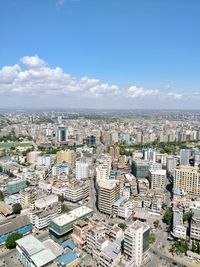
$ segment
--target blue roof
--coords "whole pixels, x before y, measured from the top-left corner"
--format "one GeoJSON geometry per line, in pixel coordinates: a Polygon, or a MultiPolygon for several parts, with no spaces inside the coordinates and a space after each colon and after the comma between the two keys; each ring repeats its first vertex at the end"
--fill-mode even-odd
{"type": "Polygon", "coordinates": [[[121,197],[112,205],[119,206],[125,201],[126,197],[121,197]]]}
{"type": "Polygon", "coordinates": [[[59,257],[57,257],[59,258],[55,261],[63,265],[66,265],[76,260],[78,258],[71,252],[69,252],[59,257]]]}
{"type": "Polygon", "coordinates": [[[67,247],[71,249],[72,250],[73,250],[77,247],[75,243],[71,240],[69,240],[65,241],[63,244],[62,242],[62,247],[65,248],[67,247]]]}

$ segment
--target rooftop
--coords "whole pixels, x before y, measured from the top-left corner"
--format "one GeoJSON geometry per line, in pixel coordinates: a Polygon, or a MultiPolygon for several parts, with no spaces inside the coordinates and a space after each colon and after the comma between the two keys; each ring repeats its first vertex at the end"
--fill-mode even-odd
{"type": "Polygon", "coordinates": [[[54,219],[53,218],[52,222],[60,226],[64,226],[64,225],[68,224],[68,223],[78,219],[81,217],[86,215],[92,212],[93,210],[85,206],[81,206],[81,207],[75,209],[54,219]]]}

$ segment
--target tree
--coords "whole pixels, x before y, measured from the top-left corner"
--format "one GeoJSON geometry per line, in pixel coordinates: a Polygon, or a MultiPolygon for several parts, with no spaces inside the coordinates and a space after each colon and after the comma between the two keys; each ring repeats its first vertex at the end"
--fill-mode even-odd
{"type": "Polygon", "coordinates": [[[149,242],[150,244],[155,243],[156,239],[155,235],[151,234],[149,237],[149,242]]]}
{"type": "Polygon", "coordinates": [[[11,249],[15,248],[16,246],[16,241],[24,236],[20,233],[13,233],[9,235],[5,243],[6,248],[11,249]]]}
{"type": "Polygon", "coordinates": [[[158,228],[160,222],[158,221],[160,220],[157,220],[153,222],[155,228],[158,228]]]}
{"type": "Polygon", "coordinates": [[[22,207],[20,203],[15,203],[12,207],[13,213],[16,214],[20,214],[22,209],[22,207]]]}
{"type": "Polygon", "coordinates": [[[192,242],[192,249],[191,247],[192,252],[196,252],[197,248],[197,247],[194,240],[192,242]]]}
{"type": "Polygon", "coordinates": [[[2,191],[0,191],[0,201],[4,201],[4,195],[2,191]]]}
{"type": "Polygon", "coordinates": [[[118,226],[119,227],[124,231],[127,227],[128,226],[124,223],[119,223],[118,226]]]}
{"type": "Polygon", "coordinates": [[[64,213],[66,213],[70,211],[70,209],[67,205],[63,204],[62,204],[61,208],[61,212],[64,213]]]}
{"type": "Polygon", "coordinates": [[[199,255],[200,253],[200,242],[198,242],[197,245],[196,251],[199,255]]]}
{"type": "Polygon", "coordinates": [[[173,213],[171,208],[168,208],[165,213],[163,217],[163,222],[170,226],[172,225],[173,217],[173,213]]]}
{"type": "Polygon", "coordinates": [[[188,221],[189,223],[192,217],[192,212],[190,211],[183,214],[183,221],[188,221]]]}
{"type": "Polygon", "coordinates": [[[63,194],[58,196],[59,201],[63,203],[65,199],[63,194]]]}

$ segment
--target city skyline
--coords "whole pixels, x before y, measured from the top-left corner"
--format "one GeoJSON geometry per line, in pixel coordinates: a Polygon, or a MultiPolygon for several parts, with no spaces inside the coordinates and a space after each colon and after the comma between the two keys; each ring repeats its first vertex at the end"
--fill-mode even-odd
{"type": "Polygon", "coordinates": [[[135,1],[114,1],[68,0],[51,1],[47,0],[42,3],[32,1],[26,2],[22,0],[14,2],[9,0],[1,2],[1,24],[0,31],[2,38],[0,46],[0,89],[1,99],[0,103],[2,108],[86,108],[109,109],[199,109],[200,91],[199,87],[200,81],[198,72],[200,65],[198,50],[200,39],[198,32],[200,21],[198,14],[199,1],[169,1],[165,3],[161,1],[143,1],[139,3],[135,1]]]}

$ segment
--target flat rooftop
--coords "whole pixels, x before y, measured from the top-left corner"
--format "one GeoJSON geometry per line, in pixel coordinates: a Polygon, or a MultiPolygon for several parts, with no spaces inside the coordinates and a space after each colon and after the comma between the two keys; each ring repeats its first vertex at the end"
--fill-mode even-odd
{"type": "Polygon", "coordinates": [[[92,209],[85,206],[83,206],[78,208],[77,208],[73,210],[68,213],[62,215],[52,220],[52,222],[62,227],[63,226],[73,221],[77,220],[81,217],[86,215],[94,211],[92,209]]]}

